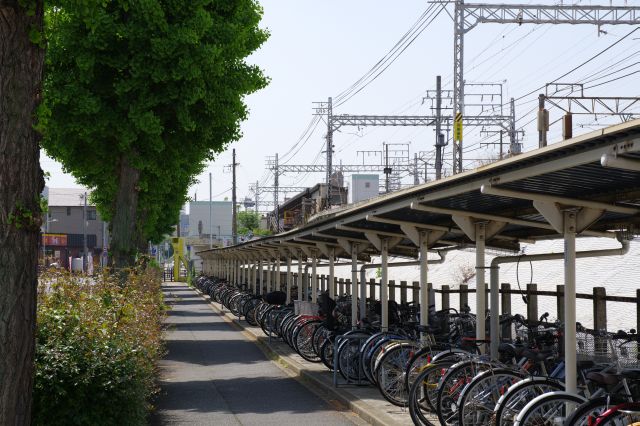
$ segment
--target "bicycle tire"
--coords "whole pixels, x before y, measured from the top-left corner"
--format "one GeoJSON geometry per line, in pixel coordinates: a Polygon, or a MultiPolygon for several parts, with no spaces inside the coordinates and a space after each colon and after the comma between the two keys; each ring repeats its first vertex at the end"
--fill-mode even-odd
{"type": "Polygon", "coordinates": [[[541,394],[552,391],[560,391],[564,389],[564,384],[557,380],[545,377],[531,377],[523,380],[510,387],[507,391],[498,401],[494,410],[494,416],[495,426],[513,426],[515,419],[522,408],[530,401],[541,394]]]}
{"type": "Polygon", "coordinates": [[[574,409],[579,405],[586,401],[586,398],[563,391],[557,391],[544,394],[537,397],[528,403],[520,412],[516,418],[513,426],[533,426],[541,424],[549,424],[550,420],[554,424],[564,424],[564,420],[572,413],[566,413],[567,404],[575,405],[574,409]]]}
{"type": "Polygon", "coordinates": [[[510,386],[524,378],[524,374],[518,371],[506,368],[493,368],[478,375],[463,389],[458,400],[458,414],[459,418],[458,423],[463,426],[465,425],[469,426],[479,424],[488,424],[492,422],[494,412],[494,408],[499,398],[510,386]]]}

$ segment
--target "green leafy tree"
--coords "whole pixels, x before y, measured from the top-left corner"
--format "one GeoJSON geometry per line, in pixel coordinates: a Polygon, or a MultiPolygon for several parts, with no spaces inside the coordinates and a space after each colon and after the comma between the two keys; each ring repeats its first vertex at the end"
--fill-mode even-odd
{"type": "Polygon", "coordinates": [[[260,216],[258,212],[252,211],[243,211],[237,213],[238,227],[238,233],[241,235],[246,235],[251,231],[260,227],[260,216]]]}
{"type": "Polygon", "coordinates": [[[187,189],[206,161],[212,159],[231,142],[240,138],[239,123],[247,117],[247,108],[243,101],[244,96],[264,87],[267,82],[260,69],[245,62],[245,58],[257,49],[267,38],[267,33],[258,27],[262,12],[255,0],[191,0],[187,2],[171,0],[80,2],[73,0],[58,0],[57,7],[48,9],[45,101],[39,113],[44,148],[83,184],[93,189],[94,200],[102,215],[110,222],[114,265],[118,267],[130,265],[137,250],[145,246],[148,239],[157,241],[177,223],[180,207],[186,200],[187,189]]]}
{"type": "Polygon", "coordinates": [[[238,224],[238,235],[246,235],[251,234],[255,236],[264,236],[269,235],[272,233],[268,230],[260,227],[261,223],[261,218],[260,214],[254,211],[248,211],[238,212],[237,218],[238,224]]]}

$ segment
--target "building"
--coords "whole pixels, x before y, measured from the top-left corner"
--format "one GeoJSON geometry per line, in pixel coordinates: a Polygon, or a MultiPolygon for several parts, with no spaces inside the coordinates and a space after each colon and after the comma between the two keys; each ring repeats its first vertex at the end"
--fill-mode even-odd
{"type": "Polygon", "coordinates": [[[351,202],[355,203],[373,198],[379,196],[379,175],[375,174],[352,174],[351,197],[351,202]]]}
{"type": "MultiPolygon", "coordinates": [[[[83,232],[84,196],[91,194],[82,188],[50,188],[46,187],[43,196],[48,200],[48,211],[43,221],[43,234],[41,251],[45,254],[46,264],[55,263],[65,267],[69,267],[69,257],[81,257],[84,245],[83,232]]],[[[93,259],[94,264],[100,264],[100,258],[104,250],[108,245],[107,224],[101,218],[95,206],[87,203],[85,220],[86,228],[87,248],[93,259]]]]}
{"type": "Polygon", "coordinates": [[[192,237],[208,241],[210,233],[217,244],[229,245],[232,240],[232,203],[229,201],[193,201],[189,203],[188,233],[184,236],[192,237]],[[211,223],[210,220],[210,207],[211,209],[211,223]]]}
{"type": "MultiPolygon", "coordinates": [[[[323,210],[326,204],[327,192],[327,183],[320,183],[301,192],[280,204],[277,212],[280,226],[276,226],[276,211],[274,210],[267,215],[268,229],[274,232],[284,231],[292,229],[305,223],[309,217],[323,210]]],[[[332,206],[345,205],[347,202],[348,190],[342,186],[332,186],[332,206]]],[[[334,177],[337,183],[343,182],[338,180],[334,177]]]]}

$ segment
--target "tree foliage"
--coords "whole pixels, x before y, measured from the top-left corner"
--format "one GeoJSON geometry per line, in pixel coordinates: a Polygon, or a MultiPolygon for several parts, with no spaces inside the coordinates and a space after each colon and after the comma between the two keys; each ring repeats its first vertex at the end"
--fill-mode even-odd
{"type": "Polygon", "coordinates": [[[249,114],[243,97],[263,87],[268,83],[260,69],[245,62],[245,58],[257,49],[267,38],[267,33],[258,27],[262,12],[255,0],[124,0],[104,2],[80,2],[73,0],[57,0],[58,6],[48,10],[46,21],[47,48],[44,103],[39,113],[44,148],[83,184],[93,189],[94,201],[103,216],[112,223],[114,250],[130,253],[132,247],[144,246],[147,240],[160,240],[176,223],[188,189],[207,161],[241,136],[239,124],[249,114]]]}
{"type": "Polygon", "coordinates": [[[244,236],[252,235],[255,236],[263,236],[271,234],[269,231],[260,227],[261,223],[261,217],[258,212],[246,210],[247,211],[238,212],[237,216],[238,228],[238,234],[244,236]]]}

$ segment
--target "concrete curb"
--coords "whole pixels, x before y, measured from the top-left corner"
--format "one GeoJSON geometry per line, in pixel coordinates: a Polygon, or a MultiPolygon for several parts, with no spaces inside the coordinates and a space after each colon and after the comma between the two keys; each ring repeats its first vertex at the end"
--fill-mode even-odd
{"type": "MultiPolygon", "coordinates": [[[[211,300],[209,296],[193,288],[214,310],[222,316],[224,320],[238,330],[251,341],[255,343],[268,358],[274,362],[289,375],[297,380],[310,390],[327,401],[335,407],[342,410],[346,408],[356,414],[369,424],[379,426],[394,426],[403,424],[395,420],[392,416],[361,400],[344,388],[336,388],[332,385],[320,380],[309,371],[304,369],[304,365],[288,356],[279,352],[270,345],[266,337],[256,335],[239,322],[237,318],[230,313],[223,310],[221,306],[211,300]],[[340,404],[336,407],[336,401],[340,404]]],[[[327,370],[326,374],[331,374],[327,370]]]]}

